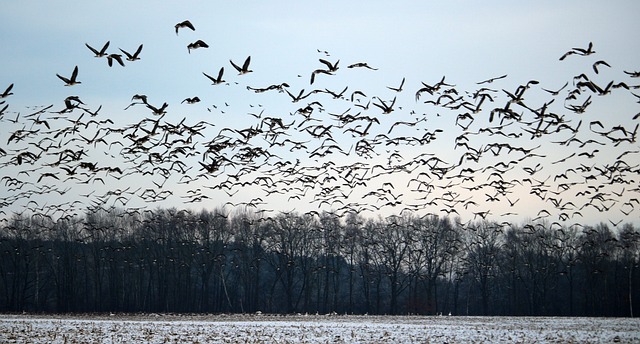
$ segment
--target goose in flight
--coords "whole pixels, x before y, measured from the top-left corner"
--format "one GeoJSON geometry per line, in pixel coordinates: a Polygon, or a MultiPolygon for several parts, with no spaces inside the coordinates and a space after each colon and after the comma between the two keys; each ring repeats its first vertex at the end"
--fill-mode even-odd
{"type": "Polygon", "coordinates": [[[312,86],[315,80],[315,77],[316,75],[321,73],[329,75],[335,75],[330,72],[330,71],[322,69],[317,69],[312,72],[310,80],[310,83],[312,86]]]}
{"type": "Polygon", "coordinates": [[[359,62],[350,65],[346,67],[349,68],[367,68],[373,70],[378,70],[378,68],[374,68],[370,66],[365,62],[359,62]]]}
{"type": "Polygon", "coordinates": [[[14,94],[10,92],[12,89],[14,85],[13,82],[12,84],[8,86],[6,90],[1,94],[0,95],[0,99],[5,98],[11,95],[13,95],[14,94]]]}
{"type": "Polygon", "coordinates": [[[403,86],[405,82],[405,79],[404,76],[399,87],[397,88],[387,86],[388,89],[398,92],[401,92],[403,90],[403,86]]]}
{"type": "Polygon", "coordinates": [[[192,49],[205,48],[209,48],[209,45],[205,43],[205,42],[201,40],[198,40],[194,42],[187,45],[189,54],[192,49]]]}
{"type": "Polygon", "coordinates": [[[250,70],[249,68],[248,70],[251,59],[251,56],[248,56],[245,61],[241,69],[238,65],[236,65],[231,59],[230,62],[235,69],[239,72],[239,76],[240,75],[246,74],[254,71],[250,70]]]}
{"type": "Polygon", "coordinates": [[[591,54],[595,53],[592,42],[589,42],[587,49],[579,48],[573,48],[569,51],[562,55],[559,60],[561,61],[563,60],[570,55],[577,54],[583,56],[591,55],[591,54]]]}
{"type": "Polygon", "coordinates": [[[198,98],[197,96],[192,98],[187,98],[182,101],[181,104],[186,102],[188,104],[194,104],[200,102],[199,96],[198,98]]]}
{"type": "Polygon", "coordinates": [[[185,21],[179,23],[175,25],[175,30],[177,36],[180,28],[188,28],[192,30],[193,31],[195,31],[195,27],[193,25],[189,20],[185,20],[185,21]]]}
{"type": "Polygon", "coordinates": [[[138,57],[143,47],[143,44],[139,44],[141,45],[139,46],[134,54],[131,54],[124,50],[119,48],[120,51],[127,56],[127,60],[132,62],[138,60],[140,60],[140,58],[138,57]]]}
{"type": "Polygon", "coordinates": [[[373,105],[377,106],[378,107],[383,110],[383,114],[387,114],[391,113],[394,110],[393,107],[395,103],[396,99],[394,96],[394,100],[393,98],[391,105],[387,105],[382,99],[378,98],[381,104],[374,103],[373,105]]]}
{"type": "Polygon", "coordinates": [[[334,72],[338,70],[339,69],[338,65],[340,61],[341,60],[337,60],[334,65],[328,61],[323,59],[319,59],[319,61],[327,66],[329,72],[334,72]]]}
{"type": "Polygon", "coordinates": [[[479,85],[487,83],[491,83],[497,80],[502,79],[507,77],[507,74],[501,76],[488,79],[477,83],[479,85]]]}
{"type": "Polygon", "coordinates": [[[108,55],[106,52],[107,49],[110,43],[110,41],[107,41],[104,45],[100,51],[92,47],[86,43],[85,42],[86,47],[92,51],[95,55],[95,57],[104,57],[108,55]]]}
{"type": "Polygon", "coordinates": [[[213,82],[213,85],[216,85],[221,84],[225,82],[222,78],[224,71],[224,67],[221,67],[221,69],[219,71],[217,78],[215,78],[203,72],[204,75],[213,82]]]}
{"type": "Polygon", "coordinates": [[[555,90],[550,90],[543,88],[541,89],[549,93],[554,96],[557,96],[568,84],[568,80],[560,89],[553,91],[555,90]]]}
{"type": "Polygon", "coordinates": [[[69,79],[58,74],[56,74],[56,76],[65,82],[65,86],[70,86],[78,84],[82,83],[81,82],[76,80],[77,78],[78,71],[78,67],[76,65],[75,67],[70,78],[69,79]]]}
{"type": "Polygon", "coordinates": [[[606,67],[611,67],[607,62],[603,60],[598,60],[600,61],[596,61],[592,66],[593,69],[596,74],[599,74],[598,66],[601,65],[608,66],[606,67]]]}
{"type": "Polygon", "coordinates": [[[109,67],[112,67],[113,63],[113,60],[117,61],[120,65],[124,67],[125,66],[123,61],[122,59],[122,55],[118,54],[110,54],[107,56],[107,60],[109,67]]]}
{"type": "Polygon", "coordinates": [[[638,71],[625,71],[623,72],[633,78],[637,78],[640,77],[640,72],[638,71]]]}

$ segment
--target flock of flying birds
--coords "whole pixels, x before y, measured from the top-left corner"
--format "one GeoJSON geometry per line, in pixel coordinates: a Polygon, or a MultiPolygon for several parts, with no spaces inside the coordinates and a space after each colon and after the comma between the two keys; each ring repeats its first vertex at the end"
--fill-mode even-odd
{"type": "MultiPolygon", "coordinates": [[[[507,78],[507,74],[477,82],[477,90],[463,91],[444,77],[420,84],[409,104],[399,104],[399,97],[407,91],[406,77],[377,96],[349,84],[336,91],[316,86],[341,73],[375,73],[378,69],[356,60],[344,69],[328,52],[319,50],[318,65],[308,71],[308,89],[293,90],[291,80],[261,87],[225,81],[224,65],[216,75],[201,74],[216,87],[236,87],[238,92],[276,98],[283,103],[277,114],[259,104],[250,104],[251,112],[233,114],[244,117],[241,127],[222,126],[223,106],[206,106],[210,117],[199,121],[171,114],[168,102],[151,102],[152,96],[134,94],[126,109],[137,122],[121,126],[95,108],[72,94],[62,101],[63,106],[30,106],[28,115],[11,110],[12,83],[0,95],[0,117],[6,141],[0,149],[0,215],[6,220],[15,214],[70,220],[86,213],[116,207],[129,214],[145,212],[167,200],[179,200],[185,204],[221,204],[225,206],[253,208],[267,218],[279,210],[270,208],[277,203],[313,216],[324,210],[340,217],[348,213],[447,215],[473,220],[524,221],[518,210],[535,210],[528,220],[544,220],[559,226],[581,224],[588,212],[616,226],[624,220],[637,222],[640,205],[640,149],[636,141],[640,114],[621,114],[617,117],[588,116],[591,104],[615,96],[640,102],[634,83],[640,72],[625,71],[625,80],[602,80],[611,66],[603,60],[589,61],[591,69],[552,89],[541,87],[539,80],[530,80],[511,90],[496,86],[507,78]]],[[[108,53],[109,41],[100,50],[85,44],[96,58],[105,58],[109,67],[143,60],[141,43],[135,52],[108,53]]],[[[586,48],[572,48],[559,61],[586,59],[595,54],[592,43],[586,48]]],[[[69,77],[56,74],[66,87],[81,84],[81,75],[76,65],[69,77]]],[[[239,77],[252,72],[250,55],[241,66],[229,60],[239,77]]],[[[189,20],[174,25],[176,36],[183,30],[197,30],[189,20]]],[[[210,47],[199,39],[187,45],[187,53],[210,47]]],[[[201,97],[186,97],[181,103],[197,107],[201,97]]],[[[294,79],[307,82],[302,73],[294,79]]],[[[226,112],[233,110],[225,103],[226,112]]]]}

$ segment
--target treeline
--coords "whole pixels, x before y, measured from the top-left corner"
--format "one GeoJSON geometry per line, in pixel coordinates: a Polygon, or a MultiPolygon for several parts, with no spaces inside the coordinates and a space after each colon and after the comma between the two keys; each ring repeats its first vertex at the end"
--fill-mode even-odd
{"type": "Polygon", "coordinates": [[[170,209],[136,212],[111,209],[87,214],[81,218],[53,221],[50,217],[17,215],[4,222],[0,230],[0,312],[231,312],[308,313],[403,314],[608,316],[631,316],[640,307],[640,275],[638,271],[640,232],[630,224],[612,230],[608,225],[563,227],[556,223],[502,224],[485,221],[464,223],[444,217],[404,215],[369,220],[353,213],[341,219],[330,213],[313,214],[281,213],[271,218],[247,209],[229,214],[221,210],[193,212],[170,209]]]}

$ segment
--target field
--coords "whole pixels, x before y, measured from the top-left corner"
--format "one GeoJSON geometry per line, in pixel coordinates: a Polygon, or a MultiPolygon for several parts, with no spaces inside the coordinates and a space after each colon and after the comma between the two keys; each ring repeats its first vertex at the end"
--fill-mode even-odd
{"type": "Polygon", "coordinates": [[[566,318],[544,317],[463,317],[441,316],[433,317],[411,316],[366,316],[310,315],[281,316],[271,315],[177,315],[146,314],[142,315],[94,315],[74,316],[0,315],[0,343],[237,343],[545,343],[640,343],[640,320],[627,318],[566,318]]]}

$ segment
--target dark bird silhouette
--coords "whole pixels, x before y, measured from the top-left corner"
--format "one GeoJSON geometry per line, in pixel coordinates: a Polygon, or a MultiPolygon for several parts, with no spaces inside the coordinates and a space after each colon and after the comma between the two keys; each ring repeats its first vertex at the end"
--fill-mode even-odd
{"type": "Polygon", "coordinates": [[[96,49],[85,43],[86,47],[92,51],[95,55],[95,57],[104,57],[108,55],[106,52],[107,48],[108,49],[110,42],[111,41],[107,41],[104,45],[100,51],[99,51],[96,49]]]}
{"type": "Polygon", "coordinates": [[[218,74],[216,78],[213,77],[203,72],[203,73],[207,78],[211,80],[213,85],[217,85],[226,82],[222,78],[224,71],[224,67],[221,67],[218,74]]]}
{"type": "Polygon", "coordinates": [[[107,56],[107,60],[109,67],[112,67],[113,63],[114,60],[124,67],[125,65],[122,59],[122,55],[116,54],[110,54],[107,56]]]}
{"type": "Polygon", "coordinates": [[[166,113],[166,108],[168,107],[168,103],[165,102],[160,108],[157,108],[151,104],[145,103],[148,108],[152,110],[155,115],[162,115],[166,113]]]}
{"type": "Polygon", "coordinates": [[[193,31],[195,31],[195,27],[193,25],[189,20],[185,20],[185,21],[179,23],[175,25],[175,31],[177,36],[179,32],[179,29],[186,28],[188,28],[192,30],[193,31]]]}
{"type": "Polygon", "coordinates": [[[14,94],[10,92],[12,89],[14,85],[13,83],[9,85],[1,95],[0,93],[0,99],[5,98],[11,95],[13,95],[14,94]]]}
{"type": "Polygon", "coordinates": [[[187,45],[188,50],[189,54],[191,50],[201,48],[209,48],[209,45],[203,41],[202,40],[198,40],[194,42],[187,45]]]}
{"type": "Polygon", "coordinates": [[[393,107],[395,103],[396,99],[395,96],[390,105],[387,105],[382,99],[378,98],[378,99],[380,102],[380,104],[375,103],[373,104],[383,110],[383,114],[387,114],[391,113],[394,110],[393,107]]]}
{"type": "Polygon", "coordinates": [[[242,67],[242,69],[231,60],[229,60],[231,64],[239,73],[239,75],[243,75],[248,73],[253,72],[253,71],[249,69],[249,65],[251,60],[251,56],[248,56],[245,61],[242,67]]]}
{"type": "Polygon", "coordinates": [[[608,67],[612,67],[605,61],[601,60],[597,61],[592,65],[593,70],[597,75],[599,73],[598,66],[603,65],[608,67]]]}
{"type": "Polygon", "coordinates": [[[507,77],[507,74],[501,76],[488,79],[477,83],[479,85],[488,83],[492,83],[497,80],[502,79],[507,77]]]}
{"type": "Polygon", "coordinates": [[[327,66],[329,72],[335,72],[339,69],[338,65],[340,61],[341,60],[337,60],[334,65],[332,63],[328,61],[323,59],[319,59],[319,61],[327,66]]]}
{"type": "Polygon", "coordinates": [[[323,69],[317,69],[313,71],[310,78],[310,83],[312,86],[315,81],[315,78],[317,74],[320,74],[333,75],[330,71],[323,69]]]}
{"type": "Polygon", "coordinates": [[[564,86],[563,86],[559,89],[555,91],[550,90],[543,88],[542,89],[547,92],[554,96],[556,96],[568,85],[568,81],[567,81],[564,86]]]}
{"type": "Polygon", "coordinates": [[[571,55],[575,54],[583,56],[591,55],[591,54],[595,53],[592,42],[589,42],[588,46],[586,49],[580,48],[573,48],[560,57],[560,61],[564,60],[567,57],[571,55]]]}
{"type": "Polygon", "coordinates": [[[70,86],[74,85],[79,84],[82,82],[78,81],[77,82],[78,68],[76,65],[75,67],[70,78],[69,79],[59,75],[60,74],[56,74],[58,78],[65,82],[65,86],[70,86]]]}
{"type": "Polygon", "coordinates": [[[405,79],[404,76],[399,87],[397,88],[387,86],[388,89],[398,92],[401,92],[403,90],[403,86],[405,82],[405,79]]]}
{"type": "Polygon", "coordinates": [[[184,99],[181,103],[181,104],[186,102],[188,104],[194,104],[200,102],[200,98],[196,96],[197,97],[188,98],[184,99]]]}
{"type": "Polygon", "coordinates": [[[636,78],[640,77],[640,71],[636,71],[628,72],[630,71],[625,71],[623,72],[631,77],[636,78]]]}
{"type": "Polygon", "coordinates": [[[126,60],[133,62],[133,61],[140,60],[139,55],[140,54],[143,47],[143,44],[140,44],[135,53],[131,54],[128,52],[120,48],[118,49],[126,56],[126,60]]]}
{"type": "Polygon", "coordinates": [[[302,88],[297,96],[295,96],[287,90],[285,88],[286,93],[292,98],[292,102],[297,102],[308,97],[312,92],[307,93],[309,94],[303,95],[303,94],[305,90],[303,89],[302,88]]]}
{"type": "Polygon", "coordinates": [[[374,68],[370,66],[365,62],[358,62],[360,63],[355,63],[348,66],[346,67],[349,68],[367,68],[373,70],[379,70],[376,68],[374,68]]]}

